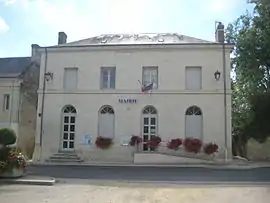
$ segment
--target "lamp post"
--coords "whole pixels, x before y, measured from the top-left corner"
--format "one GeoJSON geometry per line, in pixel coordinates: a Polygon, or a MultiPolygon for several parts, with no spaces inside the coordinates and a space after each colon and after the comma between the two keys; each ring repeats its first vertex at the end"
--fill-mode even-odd
{"type": "MultiPolygon", "coordinates": [[[[225,46],[225,42],[224,25],[220,22],[216,21],[215,23],[216,33],[216,40],[221,46],[222,44],[222,60],[223,76],[223,80],[224,98],[224,132],[225,150],[224,149],[225,157],[225,163],[227,162],[228,156],[228,141],[227,117],[227,87],[226,74],[227,76],[226,69],[226,57],[225,46]]],[[[216,71],[215,76],[217,75],[218,78],[218,72],[217,73],[216,71]]]]}

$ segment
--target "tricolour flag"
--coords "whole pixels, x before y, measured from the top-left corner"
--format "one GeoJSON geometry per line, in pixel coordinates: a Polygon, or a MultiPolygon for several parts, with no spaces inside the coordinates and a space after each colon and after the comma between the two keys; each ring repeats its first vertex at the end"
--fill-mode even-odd
{"type": "Polygon", "coordinates": [[[141,88],[141,92],[146,93],[150,92],[150,94],[153,89],[153,83],[152,83],[148,85],[142,85],[140,81],[138,79],[139,84],[140,82],[141,88]]]}

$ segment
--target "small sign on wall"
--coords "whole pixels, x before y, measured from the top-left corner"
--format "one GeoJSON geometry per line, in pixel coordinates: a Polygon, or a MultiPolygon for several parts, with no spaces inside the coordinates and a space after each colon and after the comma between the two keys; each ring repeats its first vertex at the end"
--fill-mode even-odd
{"type": "Polygon", "coordinates": [[[118,99],[119,104],[120,103],[124,103],[122,104],[127,103],[133,104],[137,103],[137,99],[129,99],[122,98],[118,99]]]}
{"type": "Polygon", "coordinates": [[[130,136],[122,136],[121,139],[121,146],[129,146],[130,138],[130,136]]]}
{"type": "Polygon", "coordinates": [[[88,134],[84,135],[84,137],[83,144],[86,145],[91,145],[92,143],[92,138],[90,134],[88,134]]]}

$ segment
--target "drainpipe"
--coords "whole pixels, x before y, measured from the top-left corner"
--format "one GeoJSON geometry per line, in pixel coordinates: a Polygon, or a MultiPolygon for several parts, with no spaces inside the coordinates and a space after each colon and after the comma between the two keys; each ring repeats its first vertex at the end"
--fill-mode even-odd
{"type": "Polygon", "coordinates": [[[226,73],[227,75],[226,70],[226,55],[225,48],[225,44],[223,41],[222,46],[222,50],[223,66],[223,78],[224,84],[223,82],[224,88],[224,126],[225,142],[225,163],[227,162],[228,158],[228,146],[227,139],[228,141],[227,136],[228,136],[227,129],[227,92],[226,90],[227,88],[226,73]]]}
{"type": "Polygon", "coordinates": [[[14,82],[15,82],[13,79],[12,83],[11,96],[10,100],[10,104],[9,109],[10,107],[9,116],[9,128],[11,128],[12,119],[13,107],[13,103],[14,89],[14,82]]]}
{"type": "Polygon", "coordinates": [[[40,126],[40,150],[42,153],[42,143],[43,127],[43,122],[44,106],[45,95],[46,85],[45,74],[47,71],[47,48],[45,48],[45,59],[44,66],[43,81],[42,97],[41,110],[40,126]]]}

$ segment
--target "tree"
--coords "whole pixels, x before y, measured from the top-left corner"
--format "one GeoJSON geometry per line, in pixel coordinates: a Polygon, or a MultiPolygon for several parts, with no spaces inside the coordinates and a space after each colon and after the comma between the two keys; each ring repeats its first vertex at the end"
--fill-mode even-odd
{"type": "Polygon", "coordinates": [[[234,154],[245,156],[244,147],[249,138],[253,138],[260,142],[264,142],[270,135],[270,116],[266,115],[270,113],[270,97],[268,96],[270,92],[270,0],[258,0],[250,2],[254,4],[254,10],[253,14],[247,12],[239,17],[235,22],[228,25],[226,32],[226,41],[235,44],[232,62],[232,70],[235,74],[235,77],[232,82],[232,89],[233,93],[232,100],[232,108],[233,138],[234,154]]]}

